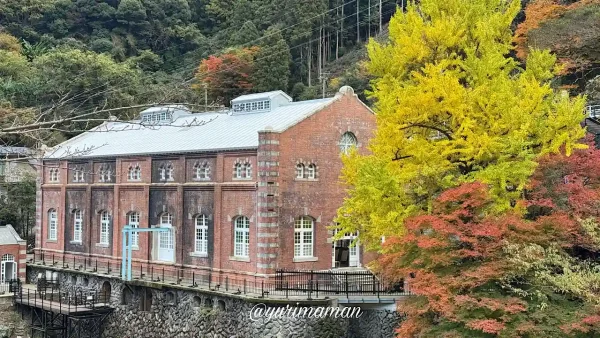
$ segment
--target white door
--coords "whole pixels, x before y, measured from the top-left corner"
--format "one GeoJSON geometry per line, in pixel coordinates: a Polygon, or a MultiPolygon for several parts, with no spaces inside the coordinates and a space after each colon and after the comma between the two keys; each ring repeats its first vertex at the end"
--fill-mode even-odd
{"type": "Polygon", "coordinates": [[[359,249],[359,242],[357,241],[353,247],[352,245],[349,249],[349,266],[352,267],[359,267],[360,265],[360,261],[359,254],[360,256],[359,249]]]}
{"type": "Polygon", "coordinates": [[[14,256],[8,254],[4,254],[2,258],[2,262],[0,264],[0,282],[3,283],[10,281],[12,279],[16,279],[16,265],[14,261],[14,256]]]}
{"type": "Polygon", "coordinates": [[[169,231],[161,232],[159,234],[159,242],[158,259],[159,261],[172,262],[174,261],[174,242],[173,229],[169,227],[169,231]]]}

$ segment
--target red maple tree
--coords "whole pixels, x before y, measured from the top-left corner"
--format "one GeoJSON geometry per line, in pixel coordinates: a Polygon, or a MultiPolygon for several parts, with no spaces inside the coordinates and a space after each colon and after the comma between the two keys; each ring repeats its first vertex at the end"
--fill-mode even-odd
{"type": "Polygon", "coordinates": [[[403,236],[387,239],[378,267],[386,278],[399,280],[407,276],[410,290],[415,294],[399,304],[399,311],[406,314],[406,319],[401,325],[398,332],[400,337],[534,337],[596,336],[600,334],[600,267],[598,260],[600,249],[600,227],[598,223],[600,200],[600,150],[592,148],[576,151],[572,156],[552,155],[542,160],[523,199],[515,202],[515,211],[502,214],[493,214],[491,206],[493,202],[486,185],[481,183],[470,183],[443,192],[434,203],[431,213],[410,218],[405,223],[406,232],[403,236]]]}

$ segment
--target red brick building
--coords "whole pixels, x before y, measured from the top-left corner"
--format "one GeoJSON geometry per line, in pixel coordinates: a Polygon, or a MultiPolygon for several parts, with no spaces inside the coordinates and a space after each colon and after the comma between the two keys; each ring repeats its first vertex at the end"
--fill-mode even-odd
{"type": "Polygon", "coordinates": [[[19,278],[23,280],[25,279],[26,269],[26,241],[21,238],[11,225],[0,225],[0,284],[5,283],[13,279],[19,278]]]}
{"type": "Polygon", "coordinates": [[[333,243],[331,227],[346,190],[338,181],[342,164],[340,154],[356,145],[363,152],[375,127],[375,119],[371,110],[359,100],[350,87],[344,87],[333,98],[296,102],[280,91],[240,96],[231,102],[232,110],[194,114],[181,107],[155,107],[142,112],[139,119],[128,123],[111,121],[55,147],[44,159],[44,169],[40,171],[41,191],[38,196],[37,252],[59,255],[102,258],[119,262],[122,249],[122,227],[127,224],[139,227],[166,227],[172,230],[159,234],[140,233],[134,236],[133,261],[160,266],[191,267],[221,272],[261,276],[272,274],[275,269],[329,269],[333,267],[360,266],[367,261],[360,247],[348,248],[352,237],[333,243]]]}

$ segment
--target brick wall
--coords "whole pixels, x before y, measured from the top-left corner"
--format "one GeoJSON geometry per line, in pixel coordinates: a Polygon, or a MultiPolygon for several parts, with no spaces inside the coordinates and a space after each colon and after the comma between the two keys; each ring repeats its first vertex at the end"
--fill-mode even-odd
{"type": "MultiPolygon", "coordinates": [[[[349,130],[357,137],[360,150],[364,151],[375,125],[374,116],[352,93],[345,93],[323,109],[281,133],[269,129],[258,134],[259,146],[256,150],[165,156],[122,158],[76,163],[94,172],[85,178],[87,183],[73,183],[68,168],[74,168],[74,163],[61,162],[60,183],[50,183],[47,179],[49,174],[47,165],[40,175],[42,184],[38,204],[38,222],[40,226],[38,248],[50,253],[66,252],[66,256],[112,258],[117,265],[122,253],[122,228],[127,222],[127,213],[134,211],[140,213],[140,227],[145,228],[160,223],[160,215],[167,212],[172,215],[175,250],[175,262],[157,262],[158,234],[139,233],[139,248],[133,251],[134,262],[154,262],[158,265],[191,266],[214,269],[224,274],[271,274],[277,268],[326,269],[332,266],[331,232],[327,228],[333,221],[345,194],[345,188],[338,183],[342,166],[339,144],[340,136],[349,130]],[[314,221],[314,257],[300,260],[294,258],[294,220],[301,216],[310,216],[314,221]],[[249,258],[234,257],[234,221],[242,215],[250,220],[249,258]],[[203,214],[208,217],[209,233],[208,255],[195,255],[195,216],[203,214]],[[107,246],[98,245],[100,233],[100,212],[106,210],[111,216],[110,240],[107,246]],[[81,244],[72,243],[74,208],[84,212],[83,239],[81,244]],[[47,241],[48,210],[52,208],[58,211],[58,237],[56,241],[47,241]],[[316,179],[296,179],[296,167],[297,163],[316,165],[316,179]],[[236,163],[247,163],[251,165],[251,177],[240,179],[234,177],[236,163]],[[206,164],[210,166],[209,179],[198,180],[195,175],[195,164],[206,164]],[[159,168],[171,164],[174,170],[174,179],[166,182],[160,179],[159,168]],[[129,167],[138,165],[141,170],[141,180],[132,182],[127,179],[129,167]],[[110,182],[99,182],[100,166],[110,167],[113,174],[110,182]]],[[[47,162],[51,166],[58,166],[57,162],[47,162]]]]}

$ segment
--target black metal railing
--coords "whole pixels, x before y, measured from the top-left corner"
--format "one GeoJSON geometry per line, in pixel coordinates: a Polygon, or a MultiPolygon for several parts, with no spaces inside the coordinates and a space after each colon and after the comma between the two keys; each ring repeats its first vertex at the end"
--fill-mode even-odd
{"type": "Polygon", "coordinates": [[[76,291],[68,291],[52,290],[51,292],[21,288],[20,281],[17,286],[12,290],[15,302],[19,304],[55,311],[72,313],[73,312],[93,310],[101,308],[108,308],[110,298],[110,294],[105,293],[97,290],[93,291],[86,291],[82,290],[76,291]]]}
{"type": "MultiPolygon", "coordinates": [[[[345,296],[370,295],[383,296],[387,295],[396,296],[408,295],[409,291],[404,289],[404,285],[384,282],[367,271],[347,272],[278,270],[274,278],[259,278],[252,276],[235,275],[216,272],[206,269],[187,267],[180,267],[148,262],[132,262],[132,279],[137,280],[184,286],[260,298],[281,298],[298,297],[312,299],[322,296],[333,295],[345,296]]],[[[121,273],[120,261],[107,258],[94,258],[56,254],[41,253],[35,253],[31,263],[80,273],[92,273],[115,277],[119,277],[121,273]]]]}
{"type": "Polygon", "coordinates": [[[344,271],[326,270],[317,271],[313,270],[285,270],[281,269],[276,271],[275,282],[277,290],[283,290],[312,292],[316,294],[326,294],[351,295],[357,294],[364,295],[405,295],[409,293],[403,281],[386,282],[380,277],[367,270],[344,271]]]}

